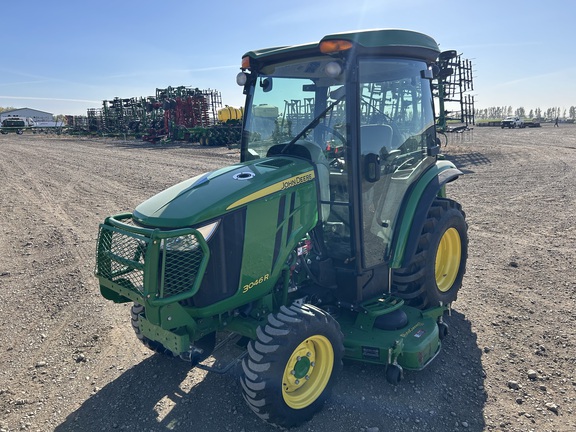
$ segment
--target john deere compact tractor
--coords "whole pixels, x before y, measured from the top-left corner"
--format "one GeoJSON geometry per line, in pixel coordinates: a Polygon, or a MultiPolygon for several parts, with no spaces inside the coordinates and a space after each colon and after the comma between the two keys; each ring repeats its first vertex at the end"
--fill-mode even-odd
{"type": "Polygon", "coordinates": [[[435,40],[423,34],[401,30],[373,30],[328,35],[316,43],[248,51],[244,56],[237,80],[246,96],[239,163],[196,176],[159,193],[136,207],[133,212],[108,217],[99,229],[96,272],[103,297],[116,302],[132,302],[132,324],[138,338],[150,349],[189,360],[193,365],[209,369],[205,361],[226,331],[247,341],[240,382],[245,402],[261,419],[288,428],[311,418],[327,400],[344,359],[381,364],[388,381],[396,385],[402,378],[403,369],[422,370],[438,355],[448,328],[442,317],[456,298],[464,276],[468,245],[465,215],[458,203],[446,197],[446,185],[463,174],[450,162],[439,157],[438,120],[443,118],[443,81],[452,72],[447,66],[455,51],[441,53],[435,40]]]}

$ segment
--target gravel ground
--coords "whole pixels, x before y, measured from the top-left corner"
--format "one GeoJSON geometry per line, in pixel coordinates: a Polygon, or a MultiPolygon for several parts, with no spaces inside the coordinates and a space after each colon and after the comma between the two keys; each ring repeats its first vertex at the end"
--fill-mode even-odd
{"type": "MultiPolygon", "coordinates": [[[[268,431],[272,428],[252,414],[242,399],[237,369],[223,376],[190,369],[186,363],[151,353],[132,334],[128,305],[115,305],[101,298],[93,273],[97,226],[107,215],[128,211],[153,194],[181,180],[238,161],[238,151],[185,145],[156,146],[143,143],[33,135],[4,135],[0,137],[0,251],[0,431],[100,431],[104,430],[242,432],[268,431]]],[[[346,364],[329,403],[312,420],[292,431],[376,432],[393,431],[576,431],[576,333],[573,329],[576,316],[576,229],[573,219],[576,212],[576,126],[544,127],[537,129],[476,128],[472,133],[453,136],[443,151],[466,175],[449,186],[448,194],[461,202],[468,217],[470,243],[468,269],[460,295],[448,320],[452,331],[436,361],[422,372],[405,372],[405,380],[395,388],[386,382],[383,367],[354,363],[346,364]]]]}

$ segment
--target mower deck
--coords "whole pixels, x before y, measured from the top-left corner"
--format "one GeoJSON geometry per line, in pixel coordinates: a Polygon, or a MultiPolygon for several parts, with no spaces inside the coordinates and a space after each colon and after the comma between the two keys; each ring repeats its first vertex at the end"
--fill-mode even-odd
{"type": "Polygon", "coordinates": [[[347,312],[337,317],[344,335],[345,358],[360,361],[379,364],[398,364],[403,368],[410,370],[419,370],[425,368],[439,353],[441,346],[438,321],[447,307],[439,307],[422,311],[413,307],[405,306],[401,300],[391,297],[380,299],[366,306],[364,310],[359,312],[347,312]]]}

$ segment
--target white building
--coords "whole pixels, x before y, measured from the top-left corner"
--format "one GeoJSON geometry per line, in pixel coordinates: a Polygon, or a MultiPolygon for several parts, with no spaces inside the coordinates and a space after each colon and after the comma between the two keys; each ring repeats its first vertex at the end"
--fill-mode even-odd
{"type": "Polygon", "coordinates": [[[47,122],[54,122],[53,114],[46,112],[33,109],[29,108],[20,108],[7,111],[0,112],[0,125],[3,120],[8,118],[12,118],[31,119],[36,123],[47,122]]]}

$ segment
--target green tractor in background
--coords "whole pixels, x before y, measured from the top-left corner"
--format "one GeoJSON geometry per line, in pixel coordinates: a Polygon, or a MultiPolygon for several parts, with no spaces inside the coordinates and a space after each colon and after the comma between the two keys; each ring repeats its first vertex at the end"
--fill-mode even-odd
{"type": "Polygon", "coordinates": [[[264,420],[286,428],[310,419],[325,403],[344,359],[381,364],[389,382],[397,385],[405,369],[421,370],[439,354],[448,326],[442,319],[457,296],[465,271],[468,242],[465,215],[458,203],[446,197],[445,185],[463,174],[450,162],[439,157],[438,120],[444,119],[443,80],[451,74],[446,62],[456,55],[453,51],[441,53],[435,40],[423,34],[401,30],[372,30],[326,35],[319,43],[246,52],[237,80],[246,95],[239,163],[183,181],[142,203],[133,212],[108,217],[99,229],[96,272],[103,297],[116,302],[132,302],[132,324],[138,338],[150,349],[189,360],[195,366],[210,370],[203,362],[214,350],[218,331],[241,336],[247,343],[242,360],[241,390],[249,407],[264,420]]]}

